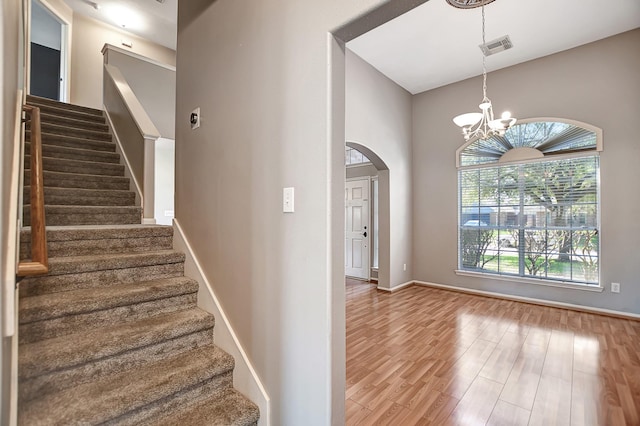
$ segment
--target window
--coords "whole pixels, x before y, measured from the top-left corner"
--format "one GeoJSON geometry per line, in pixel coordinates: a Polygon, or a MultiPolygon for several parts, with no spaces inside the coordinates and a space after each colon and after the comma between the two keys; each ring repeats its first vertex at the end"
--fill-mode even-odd
{"type": "Polygon", "coordinates": [[[365,155],[361,153],[357,150],[353,148],[346,146],[345,149],[345,162],[346,166],[366,164],[370,163],[370,161],[365,155]]]}
{"type": "Polygon", "coordinates": [[[600,132],[565,123],[547,121],[519,124],[508,130],[506,136],[471,142],[459,150],[459,241],[459,270],[565,282],[586,285],[599,285],[599,164],[600,132]]]}

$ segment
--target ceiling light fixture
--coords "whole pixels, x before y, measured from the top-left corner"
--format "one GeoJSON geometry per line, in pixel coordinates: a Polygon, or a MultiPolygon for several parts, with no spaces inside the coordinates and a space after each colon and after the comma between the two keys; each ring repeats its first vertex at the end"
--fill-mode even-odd
{"type": "MultiPolygon", "coordinates": [[[[501,117],[495,120],[491,101],[487,96],[487,83],[486,58],[483,53],[483,99],[479,106],[482,112],[464,113],[453,118],[454,123],[458,126],[462,128],[462,133],[466,141],[474,139],[487,139],[493,136],[502,136],[508,128],[515,124],[517,118],[512,118],[510,113],[506,110],[501,117]]],[[[486,45],[485,34],[485,16],[484,5],[494,0],[482,1],[481,7],[482,11],[482,45],[486,45]]],[[[446,0],[453,5],[454,0],[446,0]]],[[[479,2],[469,2],[473,4],[479,2]]],[[[471,7],[477,7],[477,4],[471,7]]]]}

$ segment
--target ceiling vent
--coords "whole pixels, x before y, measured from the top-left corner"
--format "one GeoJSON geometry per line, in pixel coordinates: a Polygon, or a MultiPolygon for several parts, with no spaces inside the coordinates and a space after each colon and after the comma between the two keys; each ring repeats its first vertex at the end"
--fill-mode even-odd
{"type": "Polygon", "coordinates": [[[513,47],[513,45],[508,35],[506,35],[497,39],[487,42],[484,44],[479,46],[485,56],[489,56],[502,51],[509,49],[513,47]]]}

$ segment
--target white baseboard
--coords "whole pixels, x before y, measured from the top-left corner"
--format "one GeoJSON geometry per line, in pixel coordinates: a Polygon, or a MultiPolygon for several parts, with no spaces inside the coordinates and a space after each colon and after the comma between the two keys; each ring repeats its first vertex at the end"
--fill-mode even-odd
{"type": "Polygon", "coordinates": [[[388,288],[387,288],[379,286],[376,289],[388,292],[394,292],[401,289],[414,284],[414,281],[410,281],[388,288]]]}
{"type": "Polygon", "coordinates": [[[216,319],[214,331],[216,345],[231,355],[235,360],[235,366],[233,374],[235,388],[246,396],[258,406],[260,410],[259,426],[270,426],[270,399],[262,383],[237,337],[214,292],[212,287],[201,266],[177,219],[174,218],[174,249],[185,253],[185,275],[199,282],[198,306],[214,315],[216,319]]]}
{"type": "Polygon", "coordinates": [[[414,284],[424,286],[484,296],[539,305],[544,306],[567,309],[591,313],[629,319],[636,320],[640,320],[640,314],[631,313],[606,309],[553,301],[505,294],[500,293],[455,286],[446,285],[421,281],[413,281],[414,284]]]}

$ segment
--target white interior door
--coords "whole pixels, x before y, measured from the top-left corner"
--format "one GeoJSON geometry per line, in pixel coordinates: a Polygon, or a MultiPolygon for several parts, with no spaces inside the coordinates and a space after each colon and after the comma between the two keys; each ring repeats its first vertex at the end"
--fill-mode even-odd
{"type": "Polygon", "coordinates": [[[369,214],[369,179],[348,180],[345,185],[345,204],[346,208],[345,217],[345,273],[347,276],[369,280],[370,251],[369,246],[370,235],[369,214]]]}

